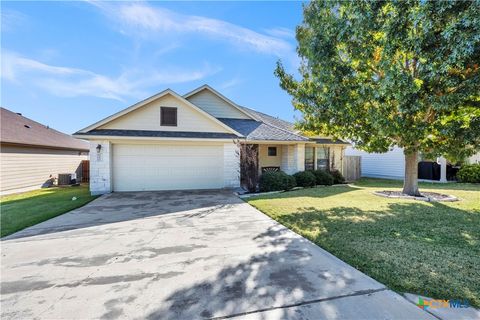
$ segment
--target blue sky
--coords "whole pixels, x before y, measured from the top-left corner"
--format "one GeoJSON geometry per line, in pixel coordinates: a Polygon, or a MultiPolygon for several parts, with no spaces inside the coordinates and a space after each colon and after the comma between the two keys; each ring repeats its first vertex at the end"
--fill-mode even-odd
{"type": "Polygon", "coordinates": [[[290,97],[279,87],[278,80],[273,74],[276,61],[280,58],[289,71],[295,71],[299,63],[295,50],[294,29],[302,20],[302,2],[105,2],[85,1],[81,2],[1,2],[1,21],[1,106],[67,133],[72,133],[168,87],[181,94],[207,83],[237,103],[288,120],[293,120],[294,113],[290,97]]]}

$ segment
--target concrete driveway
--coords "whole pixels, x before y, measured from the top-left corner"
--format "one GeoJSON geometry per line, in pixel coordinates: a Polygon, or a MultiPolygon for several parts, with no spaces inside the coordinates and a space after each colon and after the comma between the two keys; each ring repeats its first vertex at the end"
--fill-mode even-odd
{"type": "Polygon", "coordinates": [[[229,192],[213,191],[118,193],[104,196],[81,208],[18,233],[1,241],[2,256],[1,267],[1,319],[35,318],[52,319],[128,318],[169,319],[226,318],[269,319],[435,319],[428,314],[375,281],[264,215],[229,192]]]}

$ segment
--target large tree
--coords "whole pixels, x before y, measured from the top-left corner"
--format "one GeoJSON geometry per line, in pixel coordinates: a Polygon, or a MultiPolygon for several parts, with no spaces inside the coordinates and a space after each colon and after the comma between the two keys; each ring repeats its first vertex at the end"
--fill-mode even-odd
{"type": "Polygon", "coordinates": [[[294,107],[304,115],[298,126],[306,131],[326,134],[350,140],[359,148],[369,152],[386,152],[395,145],[404,148],[406,166],[403,192],[410,195],[419,195],[417,176],[419,153],[431,156],[448,155],[467,156],[480,148],[480,82],[478,65],[480,61],[480,1],[322,1],[305,4],[303,23],[297,27],[298,53],[302,60],[299,70],[300,80],[287,73],[279,61],[275,74],[280,78],[280,84],[293,98],[294,107]]]}

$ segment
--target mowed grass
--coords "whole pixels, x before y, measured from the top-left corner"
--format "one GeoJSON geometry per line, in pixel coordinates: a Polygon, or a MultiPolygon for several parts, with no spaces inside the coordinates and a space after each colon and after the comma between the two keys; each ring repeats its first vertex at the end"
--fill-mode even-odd
{"type": "Polygon", "coordinates": [[[413,200],[384,198],[371,194],[377,190],[389,190],[401,188],[402,182],[376,179],[363,179],[351,186],[337,186],[306,189],[252,198],[246,200],[252,205],[289,228],[312,241],[341,259],[396,291],[414,293],[434,298],[451,299],[468,299],[472,305],[480,308],[480,185],[468,184],[442,184],[420,183],[421,191],[431,191],[454,195],[462,200],[455,202],[431,203],[413,200]]]}
{"type": "Polygon", "coordinates": [[[0,236],[3,237],[23,229],[67,212],[74,209],[82,206],[96,198],[96,196],[91,196],[87,186],[80,186],[78,187],[70,187],[60,188],[56,187],[0,197],[0,236]],[[71,199],[76,196],[76,200],[71,199]]]}

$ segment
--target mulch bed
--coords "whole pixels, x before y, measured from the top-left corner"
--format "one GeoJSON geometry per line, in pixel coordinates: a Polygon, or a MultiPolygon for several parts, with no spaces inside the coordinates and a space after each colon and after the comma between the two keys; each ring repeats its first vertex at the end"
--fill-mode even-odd
{"type": "Polygon", "coordinates": [[[405,194],[400,191],[392,191],[384,190],[382,191],[377,191],[373,192],[375,195],[390,198],[394,198],[411,199],[424,201],[431,202],[436,202],[447,201],[447,202],[460,200],[455,196],[443,194],[432,192],[421,192],[421,196],[412,196],[405,194]]]}

